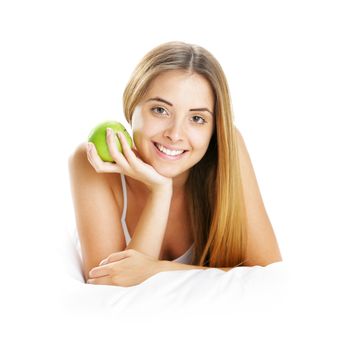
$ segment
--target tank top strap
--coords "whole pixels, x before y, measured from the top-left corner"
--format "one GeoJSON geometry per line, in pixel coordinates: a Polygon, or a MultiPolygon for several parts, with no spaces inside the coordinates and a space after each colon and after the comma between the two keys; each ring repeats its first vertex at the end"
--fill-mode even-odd
{"type": "Polygon", "coordinates": [[[127,193],[126,182],[124,174],[119,174],[121,175],[121,179],[123,195],[123,209],[122,213],[121,222],[125,238],[126,242],[127,245],[131,239],[130,235],[127,228],[126,222],[127,202],[127,193]]]}

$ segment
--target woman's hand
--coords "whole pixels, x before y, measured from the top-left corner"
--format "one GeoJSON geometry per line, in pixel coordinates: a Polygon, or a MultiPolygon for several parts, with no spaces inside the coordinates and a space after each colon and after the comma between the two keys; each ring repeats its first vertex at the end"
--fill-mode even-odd
{"type": "Polygon", "coordinates": [[[93,143],[87,143],[87,156],[90,163],[97,172],[122,173],[143,183],[152,191],[169,186],[172,187],[172,179],[161,175],[150,165],[142,161],[135,146],[131,149],[123,133],[118,132],[118,137],[122,146],[123,153],[119,152],[116,145],[114,132],[108,128],[107,131],[107,143],[111,156],[116,163],[105,162],[100,158],[93,143]]]}
{"type": "Polygon", "coordinates": [[[100,265],[90,270],[87,282],[92,284],[113,285],[127,287],[137,285],[144,281],[155,274],[162,271],[161,263],[162,262],[150,256],[144,254],[133,249],[129,249],[112,254],[105,259],[101,261],[100,265]]]}

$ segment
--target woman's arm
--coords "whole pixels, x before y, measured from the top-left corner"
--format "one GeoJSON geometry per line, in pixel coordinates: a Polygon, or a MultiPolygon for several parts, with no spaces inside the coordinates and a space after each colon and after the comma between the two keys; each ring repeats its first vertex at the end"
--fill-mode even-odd
{"type": "MultiPolygon", "coordinates": [[[[126,175],[131,177],[145,184],[150,191],[146,204],[139,219],[131,240],[126,249],[133,249],[150,256],[159,259],[161,249],[168,219],[172,195],[172,180],[161,175],[151,166],[145,163],[138,157],[136,148],[131,149],[122,133],[118,134],[122,146],[123,154],[116,149],[115,137],[114,133],[108,130],[107,135],[107,142],[111,156],[114,160],[118,169],[126,175]]],[[[95,159],[103,164],[97,156],[97,152],[95,152],[95,159]]]]}
{"type": "Polygon", "coordinates": [[[172,195],[172,187],[167,186],[158,191],[154,191],[150,193],[145,206],[140,217],[132,237],[126,249],[133,249],[153,257],[159,259],[161,249],[165,232],[168,219],[172,195]]]}
{"type": "MultiPolygon", "coordinates": [[[[109,256],[101,262],[100,266],[93,268],[89,273],[89,278],[86,282],[92,284],[113,285],[126,287],[138,285],[147,279],[156,274],[164,271],[179,270],[204,269],[208,269],[208,267],[203,267],[191,265],[187,265],[165,260],[158,260],[133,249],[128,249],[123,251],[114,253],[109,256]]],[[[225,272],[232,268],[219,268],[225,272]]]]}
{"type": "Polygon", "coordinates": [[[82,254],[83,269],[85,280],[90,270],[98,265],[102,259],[115,252],[125,249],[125,241],[120,220],[121,214],[118,207],[112,188],[116,186],[115,174],[100,174],[96,172],[87,159],[85,144],[81,144],[69,158],[69,171],[71,187],[71,191],[75,214],[77,231],[78,231],[82,254]]]}
{"type": "MultiPolygon", "coordinates": [[[[132,249],[128,249],[123,251],[112,254],[101,262],[100,266],[93,268],[89,273],[89,278],[86,282],[92,284],[113,285],[126,287],[138,285],[157,273],[168,271],[200,269],[213,269],[210,267],[204,267],[200,266],[183,264],[171,261],[163,260],[159,260],[132,249]]],[[[232,269],[234,269],[230,267],[217,268],[226,272],[232,269]]]]}

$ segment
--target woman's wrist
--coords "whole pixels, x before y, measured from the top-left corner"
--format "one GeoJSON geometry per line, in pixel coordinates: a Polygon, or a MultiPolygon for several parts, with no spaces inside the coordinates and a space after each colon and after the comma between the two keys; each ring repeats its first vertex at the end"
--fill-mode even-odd
{"type": "Polygon", "coordinates": [[[150,189],[151,193],[155,195],[159,194],[163,194],[161,195],[167,194],[171,196],[173,191],[172,182],[167,183],[169,184],[163,184],[155,186],[154,186],[150,189]]]}

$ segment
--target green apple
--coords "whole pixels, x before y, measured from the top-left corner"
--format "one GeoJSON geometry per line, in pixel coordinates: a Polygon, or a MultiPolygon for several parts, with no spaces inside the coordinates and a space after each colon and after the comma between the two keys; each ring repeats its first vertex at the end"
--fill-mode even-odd
{"type": "MultiPolygon", "coordinates": [[[[93,143],[95,146],[98,154],[103,161],[114,162],[114,161],[110,154],[106,139],[107,135],[106,129],[111,128],[115,134],[119,131],[123,133],[127,140],[130,147],[132,147],[132,139],[124,126],[120,122],[112,121],[106,121],[99,124],[91,131],[89,136],[88,141],[93,143]]],[[[119,152],[122,152],[122,147],[120,143],[117,134],[116,137],[116,144],[119,152]]]]}

